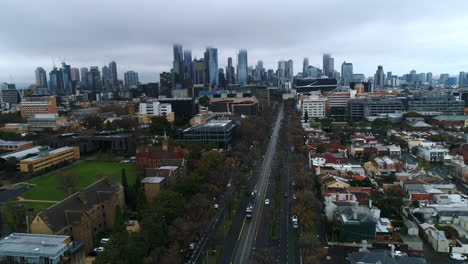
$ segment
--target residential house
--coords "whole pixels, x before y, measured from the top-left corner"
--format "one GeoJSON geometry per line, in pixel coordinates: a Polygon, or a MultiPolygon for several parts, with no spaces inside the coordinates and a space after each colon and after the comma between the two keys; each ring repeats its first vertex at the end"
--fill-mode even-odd
{"type": "Polygon", "coordinates": [[[446,253],[450,252],[450,242],[446,237],[444,231],[437,230],[430,228],[429,228],[425,230],[425,234],[429,243],[436,252],[441,252],[446,253]]]}
{"type": "Polygon", "coordinates": [[[425,160],[429,162],[442,162],[444,161],[444,157],[449,153],[448,149],[442,146],[436,145],[428,147],[419,146],[418,149],[418,155],[420,158],[425,160]]]}

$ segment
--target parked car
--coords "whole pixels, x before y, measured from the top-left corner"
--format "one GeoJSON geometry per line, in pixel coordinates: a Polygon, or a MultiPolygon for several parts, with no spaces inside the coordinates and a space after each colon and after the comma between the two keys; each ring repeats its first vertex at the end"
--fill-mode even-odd
{"type": "Polygon", "coordinates": [[[297,224],[298,220],[298,216],[296,215],[295,215],[291,216],[291,218],[292,222],[296,222],[297,224]]]}
{"type": "Polygon", "coordinates": [[[217,209],[219,208],[219,204],[217,202],[215,205],[214,203],[214,208],[217,209]]]}
{"type": "Polygon", "coordinates": [[[460,253],[450,253],[449,257],[451,258],[449,259],[456,260],[467,260],[467,256],[464,255],[460,253]]]}
{"type": "Polygon", "coordinates": [[[105,244],[108,242],[109,242],[110,238],[103,238],[100,240],[100,244],[104,245],[105,244]]]}
{"type": "Polygon", "coordinates": [[[270,204],[270,200],[269,199],[265,199],[265,205],[269,205],[270,204]]]}
{"type": "Polygon", "coordinates": [[[298,229],[298,223],[297,222],[293,222],[292,224],[294,229],[298,229]]]}
{"type": "Polygon", "coordinates": [[[294,193],[292,197],[295,201],[297,198],[295,194],[294,193]]]}
{"type": "Polygon", "coordinates": [[[189,244],[189,248],[190,250],[194,250],[197,244],[196,242],[193,242],[189,244]]]}
{"type": "Polygon", "coordinates": [[[94,248],[91,254],[92,256],[96,256],[103,252],[104,251],[104,247],[96,247],[98,248],[94,248]]]}
{"type": "Polygon", "coordinates": [[[394,252],[394,256],[396,256],[401,257],[406,256],[408,255],[404,252],[397,250],[395,251],[394,252]]]}

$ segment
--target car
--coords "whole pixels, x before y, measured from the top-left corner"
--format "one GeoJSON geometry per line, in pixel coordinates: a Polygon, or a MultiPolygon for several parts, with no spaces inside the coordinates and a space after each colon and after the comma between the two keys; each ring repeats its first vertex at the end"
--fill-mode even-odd
{"type": "Polygon", "coordinates": [[[100,244],[104,245],[105,244],[108,242],[109,242],[110,238],[103,238],[100,240],[100,244]]]}
{"type": "Polygon", "coordinates": [[[467,260],[467,256],[464,255],[460,253],[450,253],[449,257],[451,258],[449,259],[456,260],[467,260]]]}
{"type": "Polygon", "coordinates": [[[219,209],[219,204],[217,203],[215,203],[214,206],[215,209],[219,209]]]}
{"type": "Polygon", "coordinates": [[[292,222],[296,222],[297,224],[298,220],[298,216],[296,215],[295,215],[291,216],[291,218],[292,222]]]}
{"type": "Polygon", "coordinates": [[[292,182],[292,186],[295,186],[296,184],[294,180],[292,182]]]}
{"type": "Polygon", "coordinates": [[[295,194],[294,193],[292,197],[295,201],[297,198],[295,194]]]}
{"type": "Polygon", "coordinates": [[[193,242],[189,244],[189,248],[190,250],[194,250],[197,244],[196,242],[193,242]]]}
{"type": "Polygon", "coordinates": [[[226,186],[228,188],[230,188],[232,184],[230,183],[232,182],[228,182],[226,186]]]}
{"type": "Polygon", "coordinates": [[[270,204],[270,200],[269,199],[265,199],[265,205],[269,205],[270,204]]]}
{"type": "Polygon", "coordinates": [[[397,250],[395,251],[394,252],[394,256],[396,256],[401,257],[406,256],[408,255],[404,252],[397,250]]]}
{"type": "Polygon", "coordinates": [[[293,222],[292,224],[294,229],[298,229],[298,223],[297,222],[293,222]]]}
{"type": "Polygon", "coordinates": [[[104,247],[96,247],[98,248],[94,248],[91,254],[92,255],[96,256],[103,252],[104,252],[104,247]]]}
{"type": "Polygon", "coordinates": [[[126,226],[133,226],[135,224],[134,221],[135,220],[128,220],[126,224],[128,225],[126,226]]]}

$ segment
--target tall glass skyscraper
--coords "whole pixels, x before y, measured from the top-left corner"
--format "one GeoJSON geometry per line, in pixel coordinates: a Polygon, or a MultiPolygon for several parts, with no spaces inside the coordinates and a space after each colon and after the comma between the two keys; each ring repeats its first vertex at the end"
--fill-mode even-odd
{"type": "Polygon", "coordinates": [[[36,86],[42,88],[47,88],[48,86],[47,81],[47,77],[46,72],[42,67],[38,67],[35,72],[36,82],[36,86]]]}
{"type": "Polygon", "coordinates": [[[247,74],[248,66],[247,51],[245,50],[240,50],[238,54],[237,76],[237,80],[238,84],[242,85],[246,85],[247,83],[247,74]]]}
{"type": "Polygon", "coordinates": [[[308,77],[308,70],[309,64],[309,60],[308,58],[304,58],[303,61],[302,77],[304,78],[308,77]]]}
{"type": "Polygon", "coordinates": [[[207,78],[205,78],[208,82],[209,85],[213,87],[217,87],[219,86],[218,65],[218,55],[217,50],[218,49],[209,47],[206,49],[205,56],[205,62],[206,68],[205,66],[206,74],[207,78]]]}
{"type": "Polygon", "coordinates": [[[113,61],[109,63],[110,78],[111,80],[112,89],[115,91],[118,86],[118,81],[117,66],[115,61],[113,61]]]}
{"type": "Polygon", "coordinates": [[[173,72],[175,76],[175,82],[177,83],[181,83],[183,78],[184,68],[183,56],[182,47],[180,44],[174,44],[173,49],[173,54],[174,58],[173,65],[173,72]]]}
{"type": "Polygon", "coordinates": [[[190,80],[192,79],[193,71],[193,67],[191,51],[189,50],[184,50],[183,54],[184,56],[184,80],[190,80]]]}
{"type": "Polygon", "coordinates": [[[353,80],[353,64],[351,63],[343,62],[341,69],[342,79],[342,84],[346,86],[349,86],[350,82],[354,81],[353,80]]]}

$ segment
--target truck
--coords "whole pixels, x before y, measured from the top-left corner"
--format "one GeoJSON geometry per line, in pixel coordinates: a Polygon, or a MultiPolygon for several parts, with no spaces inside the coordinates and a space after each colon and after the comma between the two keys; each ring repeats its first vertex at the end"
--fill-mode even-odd
{"type": "Polygon", "coordinates": [[[249,203],[246,209],[246,217],[247,219],[251,219],[253,211],[254,205],[252,202],[250,203],[249,203]]]}

